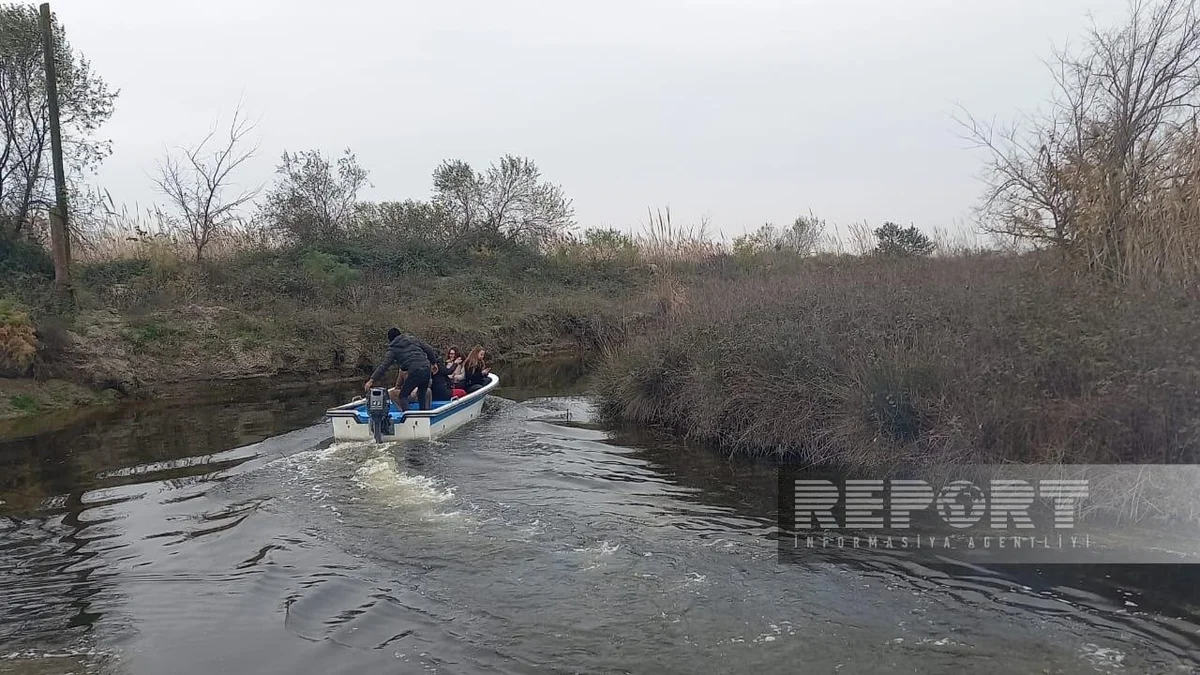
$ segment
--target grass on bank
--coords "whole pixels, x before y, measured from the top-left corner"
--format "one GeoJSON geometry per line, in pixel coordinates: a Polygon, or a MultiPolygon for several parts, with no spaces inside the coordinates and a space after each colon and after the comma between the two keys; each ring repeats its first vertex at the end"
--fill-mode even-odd
{"type": "Polygon", "coordinates": [[[983,256],[901,259],[826,257],[797,260],[756,274],[707,279],[687,287],[671,309],[611,353],[598,373],[598,390],[605,414],[621,422],[661,427],[695,440],[750,454],[791,455],[813,463],[871,470],[991,462],[1156,463],[1196,462],[1200,457],[1200,317],[1195,299],[1182,293],[1119,291],[1061,272],[1043,256],[983,256]]]}
{"type": "MultiPolygon", "coordinates": [[[[814,463],[875,470],[995,462],[1194,462],[1200,452],[1200,317],[1194,295],[1174,289],[1119,288],[1069,273],[1052,254],[982,252],[968,242],[941,242],[935,255],[897,258],[849,253],[829,245],[822,254],[737,248],[711,241],[701,229],[672,227],[664,216],[653,240],[596,232],[544,252],[512,246],[447,247],[435,241],[362,237],[312,245],[241,250],[198,266],[162,249],[139,249],[140,255],[77,263],[79,308],[58,331],[39,328],[39,339],[70,331],[84,342],[58,339],[57,352],[78,352],[94,342],[93,361],[117,352],[145,379],[292,373],[354,372],[377,359],[383,328],[395,323],[439,345],[484,343],[506,359],[536,359],[565,344],[578,355],[606,354],[595,375],[603,412],[618,422],[656,427],[737,453],[793,456],[814,463]]],[[[48,277],[19,289],[28,307],[50,307],[48,277]]],[[[856,247],[871,252],[870,230],[859,227],[856,247]]]]}

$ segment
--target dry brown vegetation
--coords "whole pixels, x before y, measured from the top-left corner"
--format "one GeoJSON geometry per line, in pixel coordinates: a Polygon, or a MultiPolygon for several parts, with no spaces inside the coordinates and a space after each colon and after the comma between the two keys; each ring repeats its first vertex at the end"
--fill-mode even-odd
{"type": "Polygon", "coordinates": [[[1044,256],[987,256],[909,259],[822,257],[778,261],[773,271],[744,274],[731,266],[723,276],[698,281],[668,310],[613,352],[599,374],[598,390],[607,415],[624,422],[662,427],[690,438],[740,452],[794,454],[812,462],[879,468],[953,462],[1182,462],[1200,459],[1200,358],[1195,349],[1200,332],[1200,315],[1192,298],[1132,291],[1120,294],[1053,269],[1044,256]]]}
{"type": "MultiPolygon", "coordinates": [[[[966,118],[967,131],[990,155],[987,190],[981,212],[987,231],[1008,245],[1005,253],[982,254],[971,241],[939,241],[940,255],[927,258],[878,256],[911,234],[892,226],[892,242],[875,242],[870,229],[857,224],[825,250],[854,254],[809,258],[752,251],[721,272],[699,281],[662,317],[611,354],[598,383],[606,414],[620,421],[661,427],[735,451],[796,455],[814,463],[887,468],[994,462],[1177,463],[1200,460],[1200,185],[1200,16],[1191,0],[1133,1],[1127,24],[1111,30],[1094,25],[1080,49],[1057,54],[1053,63],[1058,95],[1049,112],[1004,129],[966,118]],[[751,275],[739,270],[755,260],[758,266],[751,275]]],[[[766,228],[755,236],[786,254],[796,236],[766,228]]]]}
{"type": "Polygon", "coordinates": [[[934,232],[931,243],[912,228],[828,224],[808,214],[785,228],[768,224],[730,243],[713,241],[706,224],[678,225],[667,210],[652,210],[640,233],[601,229],[572,232],[570,202],[527,161],[508,158],[482,172],[456,161],[437,168],[433,200],[362,204],[355,197],[365,177],[349,152],[335,164],[315,152],[286,157],[257,224],[216,228],[200,253],[190,232],[170,225],[158,211],[131,214],[112,209],[79,250],[77,305],[64,312],[49,299],[48,265],[23,247],[22,277],[5,277],[5,291],[35,311],[38,327],[34,369],[125,392],[172,380],[267,375],[355,374],[377,359],[383,330],[394,323],[440,345],[484,343],[504,359],[543,358],[554,352],[604,356],[595,384],[605,414],[618,422],[659,428],[734,452],[799,456],[809,462],[885,470],[995,462],[1176,463],[1200,460],[1200,132],[1193,112],[1200,103],[1200,27],[1191,2],[1166,0],[1134,5],[1130,25],[1114,31],[1095,29],[1082,52],[1058,58],[1059,101],[1048,115],[1005,130],[968,122],[972,135],[992,152],[983,222],[1012,248],[987,252],[976,237],[934,232]]]}
{"type": "Polygon", "coordinates": [[[1168,284],[1196,289],[1200,271],[1200,128],[1196,123],[1200,103],[1200,15],[1193,0],[1132,0],[1127,23],[1110,29],[1094,24],[1077,50],[1057,52],[1051,64],[1056,86],[1050,110],[1006,127],[984,124],[967,115],[964,123],[970,137],[989,151],[988,188],[981,215],[989,229],[1018,245],[1056,250],[1077,272],[1091,272],[1116,283],[1168,284]]]}

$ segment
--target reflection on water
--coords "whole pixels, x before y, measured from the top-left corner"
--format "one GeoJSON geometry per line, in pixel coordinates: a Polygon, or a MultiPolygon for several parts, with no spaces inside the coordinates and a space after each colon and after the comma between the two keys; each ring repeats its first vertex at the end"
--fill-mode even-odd
{"type": "Polygon", "coordinates": [[[331,442],[321,412],[355,393],[349,385],[200,405],[147,407],[88,420],[71,428],[0,445],[0,673],[91,672],[155,673],[564,672],[996,672],[1000,673],[1191,672],[1199,646],[1194,611],[1180,593],[1170,605],[1129,590],[1137,578],[1051,571],[947,571],[879,560],[855,565],[779,565],[773,536],[776,477],[770,466],[733,461],[655,439],[596,427],[587,402],[576,398],[493,399],[484,418],[439,441],[384,445],[331,442]]]}
{"type": "Polygon", "coordinates": [[[344,402],[352,395],[352,387],[342,385],[316,391],[302,391],[283,396],[262,395],[261,390],[236,390],[224,401],[199,405],[178,401],[144,404],[102,411],[81,421],[50,432],[0,442],[0,491],[6,503],[0,506],[0,513],[28,513],[46,498],[85,490],[101,483],[101,473],[120,467],[140,467],[143,472],[160,460],[195,457],[261,441],[277,433],[314,423],[328,407],[344,402]]]}

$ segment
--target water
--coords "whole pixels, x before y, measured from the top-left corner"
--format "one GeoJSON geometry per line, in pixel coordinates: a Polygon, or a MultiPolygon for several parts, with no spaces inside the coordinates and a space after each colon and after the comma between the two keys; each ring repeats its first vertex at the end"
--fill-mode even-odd
{"type": "Polygon", "coordinates": [[[850,566],[779,564],[772,538],[775,476],[771,470],[652,440],[607,432],[592,423],[588,401],[574,396],[494,400],[485,418],[440,441],[379,446],[332,443],[320,413],[351,393],[334,388],[195,405],[113,412],[0,445],[0,673],[645,673],[745,672],[760,673],[1183,673],[1200,671],[1200,626],[1186,601],[1155,605],[1108,575],[973,572],[953,575],[900,562],[850,566]]]}

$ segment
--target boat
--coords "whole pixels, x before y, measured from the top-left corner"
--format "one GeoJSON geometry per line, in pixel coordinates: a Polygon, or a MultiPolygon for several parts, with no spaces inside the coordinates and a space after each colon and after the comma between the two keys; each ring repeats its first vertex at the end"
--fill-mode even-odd
{"type": "Polygon", "coordinates": [[[430,410],[419,410],[416,402],[412,402],[408,411],[400,411],[387,395],[386,388],[376,388],[366,397],[360,397],[346,404],[327,410],[326,414],[332,423],[334,439],[340,441],[364,441],[387,442],[420,439],[432,439],[450,432],[481,416],[486,396],[499,385],[499,376],[490,372],[488,384],[464,397],[448,401],[432,401],[430,410]],[[374,401],[376,415],[372,415],[371,402],[374,401]]]}

